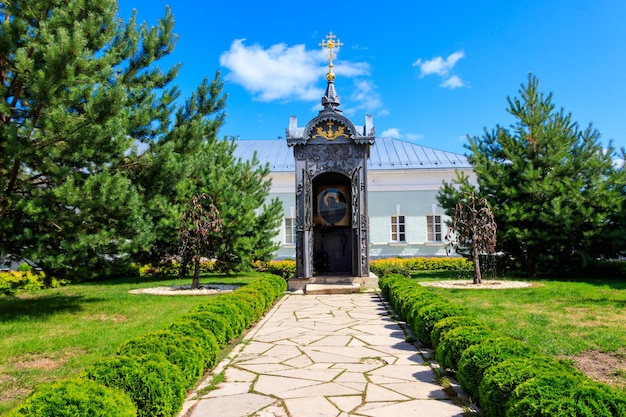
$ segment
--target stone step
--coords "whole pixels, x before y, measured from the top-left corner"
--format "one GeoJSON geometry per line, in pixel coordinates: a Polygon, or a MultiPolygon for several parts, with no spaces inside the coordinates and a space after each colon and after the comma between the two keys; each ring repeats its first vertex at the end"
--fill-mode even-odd
{"type": "Polygon", "coordinates": [[[362,287],[357,283],[352,283],[350,284],[346,283],[344,284],[307,284],[305,288],[305,294],[309,295],[332,294],[345,294],[358,293],[362,287]]]}

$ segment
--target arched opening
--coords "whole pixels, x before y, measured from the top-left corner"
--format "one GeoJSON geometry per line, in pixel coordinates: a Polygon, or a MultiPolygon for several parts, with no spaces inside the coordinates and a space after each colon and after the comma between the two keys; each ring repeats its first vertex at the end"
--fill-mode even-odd
{"type": "Polygon", "coordinates": [[[352,259],[353,255],[352,240],[352,222],[351,189],[349,178],[341,173],[328,172],[319,175],[313,181],[313,266],[315,275],[352,275],[352,259]]]}

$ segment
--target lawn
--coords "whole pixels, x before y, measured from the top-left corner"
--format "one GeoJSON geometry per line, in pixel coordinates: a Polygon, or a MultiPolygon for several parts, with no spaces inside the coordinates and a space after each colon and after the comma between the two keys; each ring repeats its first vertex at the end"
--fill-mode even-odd
{"type": "MultiPolygon", "coordinates": [[[[532,288],[501,290],[473,290],[432,288],[439,294],[452,301],[463,305],[494,329],[536,347],[543,353],[557,357],[571,359],[588,373],[597,373],[606,375],[589,375],[626,389],[626,281],[591,279],[586,281],[560,281],[548,280],[534,281],[532,288]],[[603,362],[607,369],[589,369],[601,367],[603,362]]],[[[423,273],[414,275],[415,279],[422,281],[454,278],[448,273],[436,274],[423,273]]]]}
{"type": "MultiPolygon", "coordinates": [[[[124,279],[95,283],[79,284],[13,297],[0,297],[0,391],[0,416],[20,402],[37,384],[79,374],[87,365],[100,358],[113,354],[122,342],[144,333],[162,328],[190,310],[193,306],[207,300],[202,296],[180,296],[132,295],[128,290],[158,286],[190,284],[191,278],[183,280],[169,280],[151,281],[143,279],[124,279]]],[[[259,275],[215,276],[202,277],[201,283],[243,285],[257,278],[259,275]]]]}

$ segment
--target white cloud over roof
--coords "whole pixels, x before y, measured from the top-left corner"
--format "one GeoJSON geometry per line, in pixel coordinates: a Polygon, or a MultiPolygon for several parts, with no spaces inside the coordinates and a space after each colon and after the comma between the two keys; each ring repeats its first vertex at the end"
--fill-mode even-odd
{"type": "MultiPolygon", "coordinates": [[[[328,70],[328,52],[322,49],[309,50],[302,44],[290,46],[283,43],[273,45],[267,48],[257,44],[245,45],[245,39],[235,39],[228,50],[220,55],[220,65],[230,70],[224,77],[229,81],[242,86],[258,100],[263,101],[286,100],[319,101],[325,90],[325,75],[328,70]]],[[[367,62],[352,62],[344,60],[333,61],[333,71],[336,75],[353,79],[355,88],[350,95],[350,110],[360,110],[384,112],[380,95],[375,91],[376,87],[372,80],[368,78],[371,70],[367,62]]],[[[340,51],[335,50],[335,56],[340,51]]]]}
{"type": "Polygon", "coordinates": [[[425,61],[420,58],[413,63],[413,67],[419,67],[420,71],[420,77],[424,77],[428,75],[439,75],[442,79],[441,87],[453,89],[465,86],[464,81],[458,76],[451,73],[453,69],[459,60],[465,57],[464,51],[457,51],[449,55],[445,60],[441,55],[425,61]]]}

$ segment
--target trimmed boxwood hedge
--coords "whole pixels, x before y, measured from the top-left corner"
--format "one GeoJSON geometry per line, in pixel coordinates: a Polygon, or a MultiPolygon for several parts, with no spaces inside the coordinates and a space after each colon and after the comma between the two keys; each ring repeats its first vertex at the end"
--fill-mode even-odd
{"type": "Polygon", "coordinates": [[[430,337],[431,337],[432,347],[436,350],[440,342],[447,332],[455,328],[463,326],[468,326],[487,327],[482,321],[470,316],[463,315],[461,316],[454,316],[446,317],[438,321],[433,327],[430,337]]]}
{"type": "Polygon", "coordinates": [[[181,410],[186,394],[186,384],[184,375],[179,367],[171,363],[161,354],[149,354],[147,355],[118,355],[97,362],[84,371],[85,377],[107,386],[121,389],[127,393],[135,404],[140,417],[166,417],[171,416],[181,410]]]}
{"type": "Polygon", "coordinates": [[[181,317],[166,329],[177,335],[185,336],[191,338],[201,347],[204,358],[204,369],[216,366],[220,347],[213,331],[202,327],[197,320],[183,320],[181,317]]]}
{"type": "Polygon", "coordinates": [[[479,386],[483,378],[484,373],[487,369],[512,357],[523,357],[538,356],[539,352],[527,345],[509,337],[497,336],[495,337],[490,337],[478,343],[467,348],[462,354],[458,363],[458,370],[456,376],[459,383],[467,395],[475,401],[478,401],[479,395],[479,386]]]}
{"type": "Polygon", "coordinates": [[[577,375],[582,378],[584,376],[569,363],[561,362],[545,356],[538,355],[525,357],[512,357],[501,362],[487,369],[484,373],[483,378],[478,388],[480,404],[482,409],[486,416],[495,417],[504,417],[510,397],[511,397],[515,388],[530,379],[539,375],[547,373],[562,372],[572,375],[577,375]]]}
{"type": "Polygon", "coordinates": [[[435,358],[442,368],[449,368],[453,370],[457,370],[459,361],[464,351],[471,346],[479,343],[486,339],[499,335],[499,334],[482,326],[461,326],[447,332],[439,344],[435,354],[435,358]]]}
{"type": "Polygon", "coordinates": [[[606,386],[595,383],[587,378],[558,371],[539,375],[528,380],[517,387],[509,401],[505,416],[514,417],[613,417],[626,415],[626,396],[613,390],[606,386]]]}
{"type": "Polygon", "coordinates": [[[204,353],[201,347],[190,337],[178,335],[170,331],[164,330],[149,333],[128,341],[121,345],[118,349],[117,354],[119,355],[140,356],[154,353],[163,355],[166,360],[180,368],[185,378],[186,386],[189,389],[193,387],[203,373],[205,366],[204,353]]]}
{"type": "Polygon", "coordinates": [[[431,334],[436,323],[441,320],[447,317],[456,316],[467,314],[467,310],[464,308],[446,301],[434,301],[418,309],[413,320],[410,324],[411,328],[417,337],[427,346],[432,347],[433,345],[431,338],[431,334]]]}
{"type": "Polygon", "coordinates": [[[35,390],[25,401],[12,411],[11,416],[53,416],[58,417],[73,416],[118,416],[163,417],[175,415],[182,407],[187,390],[195,386],[204,371],[215,366],[219,353],[219,347],[225,347],[232,339],[241,335],[245,329],[258,320],[287,289],[287,283],[283,278],[273,275],[265,275],[257,280],[228,294],[213,296],[206,303],[195,308],[175,321],[166,329],[149,333],[128,341],[121,345],[116,356],[99,361],[86,369],[78,380],[65,380],[51,385],[45,384],[35,390]],[[111,404],[119,406],[119,410],[111,408],[111,404]],[[93,404],[97,411],[90,409],[93,404]]]}
{"type": "Polygon", "coordinates": [[[87,416],[94,417],[137,417],[137,409],[127,394],[122,390],[108,387],[88,379],[75,378],[39,385],[20,405],[9,413],[7,417],[31,417],[54,416],[81,417],[87,416]]]}
{"type": "Polygon", "coordinates": [[[521,342],[494,332],[476,318],[468,317],[468,313],[460,306],[451,307],[448,301],[416,282],[399,275],[385,275],[378,280],[381,292],[397,313],[402,316],[421,340],[436,347],[436,358],[442,367],[455,370],[462,388],[481,405],[483,414],[488,417],[583,417],[626,416],[626,394],[592,381],[569,363],[540,355],[533,349],[521,342]],[[450,313],[455,308],[461,313],[450,313]]]}
{"type": "Polygon", "coordinates": [[[194,322],[214,336],[219,347],[222,348],[226,347],[231,340],[235,337],[235,333],[232,328],[229,321],[221,315],[217,313],[206,311],[202,311],[198,312],[194,312],[186,314],[179,319],[181,322],[194,322]]]}

